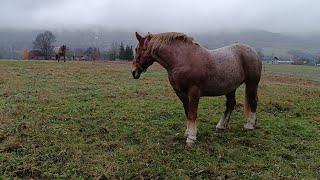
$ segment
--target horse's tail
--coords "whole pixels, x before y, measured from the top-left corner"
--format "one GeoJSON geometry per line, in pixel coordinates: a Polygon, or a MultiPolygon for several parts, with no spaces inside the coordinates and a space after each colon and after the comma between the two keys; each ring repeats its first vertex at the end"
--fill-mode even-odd
{"type": "Polygon", "coordinates": [[[249,103],[248,94],[248,85],[246,85],[245,89],[245,93],[244,108],[244,112],[246,117],[248,117],[250,111],[251,111],[249,103]]]}

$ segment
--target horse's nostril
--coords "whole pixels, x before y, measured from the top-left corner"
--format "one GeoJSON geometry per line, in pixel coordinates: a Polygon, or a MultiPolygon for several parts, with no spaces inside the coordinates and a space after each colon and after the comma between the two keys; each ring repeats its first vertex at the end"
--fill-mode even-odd
{"type": "Polygon", "coordinates": [[[136,71],[134,69],[132,72],[132,76],[135,77],[135,75],[136,71]]]}

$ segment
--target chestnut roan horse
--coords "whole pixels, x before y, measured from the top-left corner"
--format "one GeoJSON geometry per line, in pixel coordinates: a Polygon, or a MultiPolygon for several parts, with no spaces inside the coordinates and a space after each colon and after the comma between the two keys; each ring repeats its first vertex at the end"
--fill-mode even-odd
{"type": "Polygon", "coordinates": [[[139,42],[135,49],[135,57],[134,57],[132,74],[135,79],[139,78],[142,72],[145,72],[150,65],[157,62],[167,70],[170,83],[179,98],[183,104],[187,121],[187,128],[185,132],[187,145],[191,145],[196,142],[197,128],[197,121],[196,123],[198,103],[201,96],[217,96],[226,95],[226,109],[222,117],[216,126],[216,130],[224,130],[229,128],[229,122],[231,113],[234,109],[236,104],[235,95],[236,89],[243,83],[245,83],[245,101],[244,108],[248,118],[247,122],[244,126],[245,129],[252,130],[255,128],[257,103],[257,90],[261,75],[262,64],[256,51],[247,45],[241,44],[235,44],[214,50],[208,50],[200,45],[192,38],[182,33],[168,32],[169,33],[149,34],[143,37],[136,32],[136,37],[139,42]]]}
{"type": "Polygon", "coordinates": [[[64,62],[66,62],[66,49],[67,51],[66,45],[63,45],[59,47],[56,47],[53,49],[55,54],[56,60],[58,60],[59,63],[61,56],[65,57],[64,58],[64,62]]]}

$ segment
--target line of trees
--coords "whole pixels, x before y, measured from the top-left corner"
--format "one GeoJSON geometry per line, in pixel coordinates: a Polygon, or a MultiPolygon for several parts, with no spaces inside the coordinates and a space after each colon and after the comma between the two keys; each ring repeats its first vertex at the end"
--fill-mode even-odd
{"type": "Polygon", "coordinates": [[[119,45],[117,42],[113,42],[110,46],[106,53],[106,57],[111,60],[132,60],[134,57],[133,51],[133,47],[128,45],[124,45],[124,44],[122,41],[119,45]]]}
{"type": "Polygon", "coordinates": [[[124,44],[121,42],[119,49],[119,59],[124,60],[132,60],[133,58],[133,51],[132,46],[126,45],[125,47],[124,44]]]}
{"type": "MultiPolygon", "coordinates": [[[[88,47],[86,50],[82,49],[75,49],[73,50],[69,48],[71,47],[67,47],[67,56],[77,60],[102,60],[100,59],[109,60],[132,60],[134,55],[133,54],[133,50],[132,46],[128,45],[125,45],[122,41],[119,45],[117,42],[113,42],[108,50],[104,51],[101,52],[99,48],[95,47],[88,47]]],[[[26,59],[30,58],[33,53],[32,52],[36,50],[41,52],[42,56],[46,59],[51,59],[53,54],[53,50],[54,46],[52,45],[56,42],[56,38],[53,33],[49,31],[45,31],[45,32],[38,34],[33,42],[34,47],[33,45],[34,50],[28,51],[30,50],[24,49],[21,53],[22,59],[26,59]]]]}

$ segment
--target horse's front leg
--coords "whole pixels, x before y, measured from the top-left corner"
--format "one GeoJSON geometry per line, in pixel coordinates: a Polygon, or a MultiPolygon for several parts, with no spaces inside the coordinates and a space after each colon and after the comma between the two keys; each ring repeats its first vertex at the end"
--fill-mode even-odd
{"type": "Polygon", "coordinates": [[[200,92],[198,88],[196,87],[192,87],[188,93],[188,97],[189,101],[188,105],[187,122],[187,138],[186,142],[188,146],[189,146],[193,145],[196,141],[197,131],[197,120],[196,122],[197,116],[197,112],[200,95],[200,92]]]}
{"type": "MultiPolygon", "coordinates": [[[[187,119],[188,116],[188,112],[189,100],[188,95],[182,92],[180,92],[176,91],[176,93],[180,100],[183,104],[185,115],[187,119]]],[[[187,127],[185,131],[185,137],[187,137],[188,133],[188,122],[187,120],[187,125],[186,125],[187,127]]]]}

